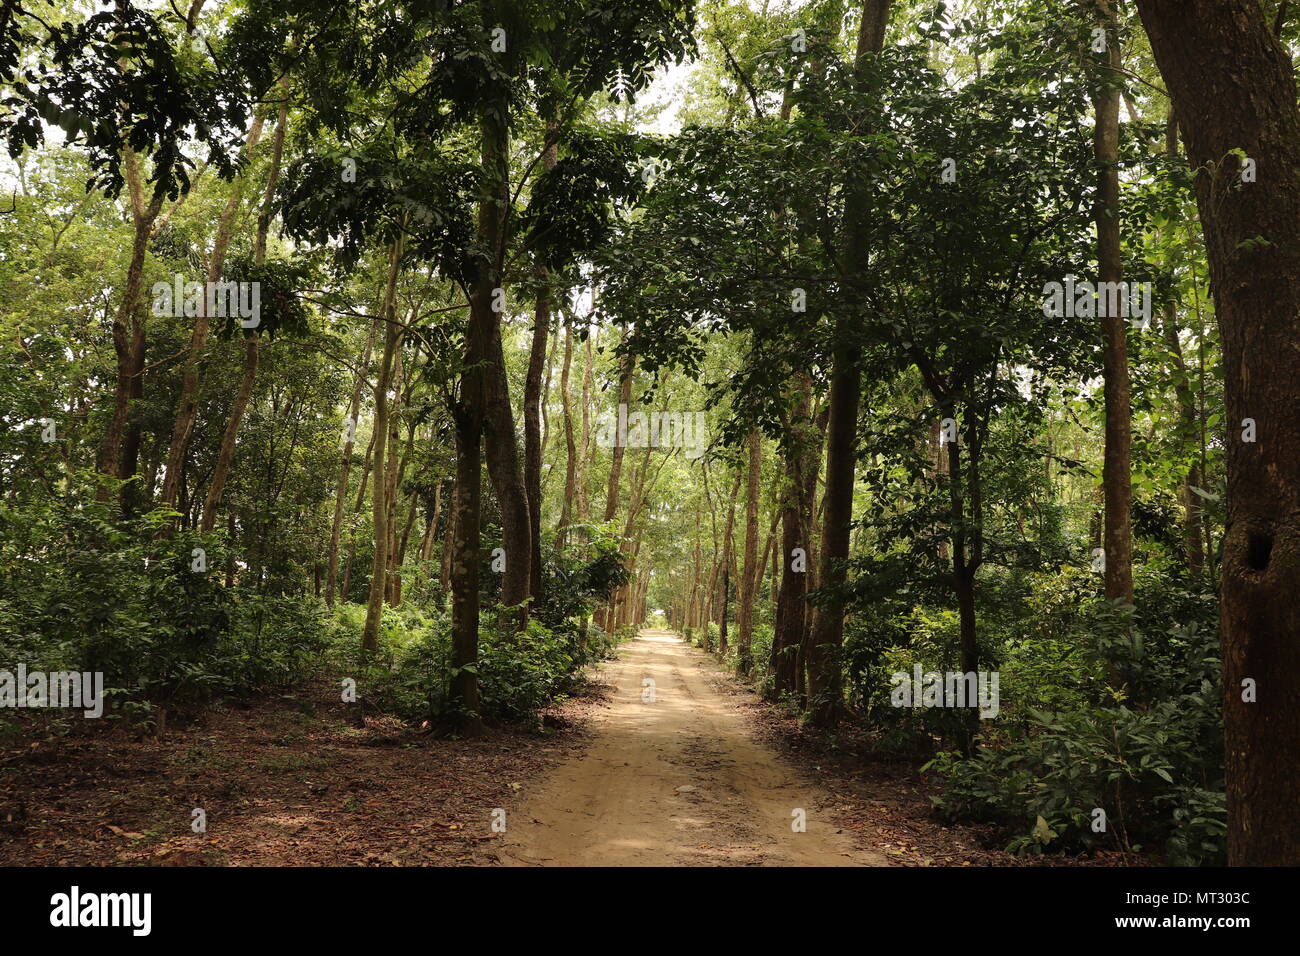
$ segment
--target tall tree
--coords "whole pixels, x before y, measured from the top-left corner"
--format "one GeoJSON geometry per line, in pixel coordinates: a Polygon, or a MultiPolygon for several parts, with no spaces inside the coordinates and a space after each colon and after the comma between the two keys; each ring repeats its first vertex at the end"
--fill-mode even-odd
{"type": "Polygon", "coordinates": [[[381,315],[385,326],[382,353],[373,391],[374,410],[373,437],[373,473],[372,494],[374,537],[373,562],[365,620],[362,633],[362,650],[364,654],[374,654],[378,649],[378,636],[382,613],[387,575],[388,541],[388,522],[387,479],[384,462],[389,438],[390,392],[394,370],[402,340],[402,331],[396,317],[397,284],[402,262],[404,237],[399,236],[391,243],[381,315]]]}
{"type": "Polygon", "coordinates": [[[760,430],[755,426],[749,430],[747,441],[747,474],[745,536],[745,543],[737,613],[737,630],[739,649],[739,668],[742,673],[748,673],[752,664],[751,660],[754,625],[754,603],[762,566],[758,562],[759,485],[760,487],[762,436],[760,430]]]}
{"type": "Polygon", "coordinates": [[[326,588],[326,602],[332,608],[335,600],[335,588],[338,569],[338,548],[344,510],[346,502],[356,429],[358,424],[362,394],[368,372],[375,335],[381,323],[380,319],[374,319],[369,327],[361,359],[354,376],[354,384],[349,406],[335,498],[334,512],[329,542],[327,547],[328,565],[326,588]]]}
{"type": "MultiPolygon", "coordinates": [[[[535,268],[538,287],[535,300],[534,325],[524,390],[525,480],[530,526],[530,595],[535,603],[541,599],[541,529],[543,440],[541,424],[542,410],[542,382],[552,309],[553,292],[550,286],[551,276],[545,265],[540,264],[535,268]]],[[[553,171],[556,164],[555,124],[553,120],[547,123],[548,142],[543,149],[542,165],[545,172],[553,171]]]]}
{"type": "MultiPolygon", "coordinates": [[[[221,501],[234,456],[238,433],[251,398],[260,360],[260,343],[263,329],[260,320],[259,325],[245,331],[245,342],[243,370],[204,503],[200,530],[209,531],[215,526],[216,511],[221,501]]],[[[289,76],[285,75],[276,86],[280,102],[261,206],[258,216],[252,261],[255,269],[262,267],[266,260],[266,247],[273,200],[281,170],[288,113],[289,76]]]]}
{"type": "MultiPolygon", "coordinates": [[[[836,724],[842,704],[840,648],[843,634],[844,602],[840,590],[846,578],[844,564],[849,554],[855,480],[857,419],[860,397],[860,347],[857,343],[853,317],[841,308],[835,315],[833,334],[833,361],[829,391],[830,410],[826,470],[826,495],[821,538],[819,584],[827,593],[814,615],[809,672],[813,723],[821,728],[836,724]]],[[[870,254],[869,225],[866,221],[870,187],[863,172],[857,170],[846,185],[845,218],[846,236],[842,267],[849,288],[859,290],[866,281],[870,254]]],[[[864,0],[854,63],[855,91],[864,97],[870,88],[869,69],[871,60],[882,51],[892,0],[864,0]]],[[[870,117],[860,117],[859,134],[864,136],[870,117]]]]}
{"type": "MultiPolygon", "coordinates": [[[[166,468],[161,495],[163,503],[174,506],[179,499],[190,438],[198,414],[201,367],[213,317],[206,314],[209,296],[205,296],[203,305],[198,311],[184,363],[181,392],[175,414],[171,438],[166,459],[166,468]]],[[[236,218],[241,208],[246,177],[241,176],[236,179],[218,220],[212,246],[208,258],[206,277],[209,289],[220,280],[233,233],[236,218]]],[[[240,156],[246,158],[255,149],[261,137],[268,109],[258,110],[245,138],[240,156]]]]}
{"type": "Polygon", "coordinates": [[[1233,865],[1293,865],[1300,855],[1300,748],[1300,605],[1293,598],[1300,589],[1300,417],[1294,414],[1295,383],[1300,380],[1300,357],[1294,345],[1300,337],[1300,120],[1292,60],[1255,0],[1138,0],[1137,6],[1178,117],[1195,182],[1224,357],[1227,421],[1228,514],[1223,547],[1221,602],[1229,863],[1233,865]],[[1249,164],[1259,175],[1243,176],[1249,164]]]}
{"type": "MultiPolygon", "coordinates": [[[[1107,598],[1133,602],[1131,511],[1131,409],[1126,337],[1127,327],[1119,296],[1103,297],[1097,302],[1102,324],[1105,434],[1103,466],[1104,522],[1104,587],[1107,598]]],[[[1093,82],[1094,123],[1094,155],[1097,166],[1098,186],[1094,217],[1097,235],[1098,280],[1109,288],[1122,288],[1123,273],[1120,208],[1120,113],[1122,96],[1123,68],[1118,19],[1113,0],[1080,0],[1094,16],[1104,49],[1095,53],[1093,82]]]]}

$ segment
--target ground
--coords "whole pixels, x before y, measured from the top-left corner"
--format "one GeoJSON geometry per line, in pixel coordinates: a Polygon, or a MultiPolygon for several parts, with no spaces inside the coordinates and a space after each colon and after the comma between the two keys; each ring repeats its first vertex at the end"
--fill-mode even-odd
{"type": "Polygon", "coordinates": [[[623,650],[605,674],[611,689],[609,706],[597,717],[590,746],[568,758],[513,815],[501,852],[503,861],[519,865],[885,865],[888,860],[877,850],[860,846],[838,821],[833,796],[795,772],[772,749],[755,740],[736,704],[714,686],[719,674],[710,661],[669,632],[645,630],[623,650]]]}
{"type": "Polygon", "coordinates": [[[393,720],[370,718],[364,730],[350,726],[334,686],[324,683],[244,709],[218,710],[154,739],[105,722],[71,735],[49,734],[44,714],[24,714],[23,736],[0,751],[0,865],[818,865],[997,865],[1035,863],[1118,864],[1119,858],[1023,860],[993,849],[987,830],[940,825],[929,812],[929,788],[910,763],[865,761],[812,735],[670,632],[646,630],[593,674],[587,692],[554,707],[534,729],[500,728],[473,740],[443,739],[393,720]],[[206,812],[207,833],[192,832],[195,808],[206,812]]]}

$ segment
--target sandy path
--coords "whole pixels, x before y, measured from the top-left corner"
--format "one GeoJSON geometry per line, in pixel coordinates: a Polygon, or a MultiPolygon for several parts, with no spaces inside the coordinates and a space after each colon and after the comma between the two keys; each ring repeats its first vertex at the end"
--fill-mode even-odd
{"type": "Polygon", "coordinates": [[[710,676],[720,671],[707,657],[667,631],[644,630],[605,666],[601,678],[614,685],[611,706],[599,715],[589,748],[560,765],[509,817],[500,852],[503,864],[521,866],[642,865],[786,865],[809,866],[887,865],[882,855],[855,849],[847,835],[836,832],[830,795],[801,780],[775,753],[752,738],[736,705],[712,688],[710,676]],[[806,832],[792,830],[796,808],[806,812],[806,832]],[[642,702],[646,677],[654,681],[655,702],[642,702]]]}

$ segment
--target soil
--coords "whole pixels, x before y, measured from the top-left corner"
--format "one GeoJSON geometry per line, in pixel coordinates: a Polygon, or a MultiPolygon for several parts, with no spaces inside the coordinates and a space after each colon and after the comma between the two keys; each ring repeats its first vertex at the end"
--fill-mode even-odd
{"type": "Polygon", "coordinates": [[[456,740],[388,717],[369,717],[356,728],[332,681],[247,706],[212,709],[155,737],[111,719],[64,726],[46,712],[22,711],[17,735],[0,744],[0,866],[314,865],[417,866],[465,865],[842,866],[1134,865],[1144,861],[1121,855],[1015,857],[999,849],[1001,839],[987,827],[944,825],[931,812],[931,787],[912,760],[882,760],[851,728],[832,738],[817,735],[670,631],[644,630],[592,675],[582,692],[550,707],[532,727],[496,727],[483,737],[456,740]],[[194,833],[195,808],[206,814],[206,832],[194,833]]]}

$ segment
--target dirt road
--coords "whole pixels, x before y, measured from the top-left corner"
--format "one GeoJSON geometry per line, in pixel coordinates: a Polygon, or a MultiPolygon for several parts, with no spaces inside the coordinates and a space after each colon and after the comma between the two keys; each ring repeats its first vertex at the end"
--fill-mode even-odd
{"type": "Polygon", "coordinates": [[[712,686],[721,671],[706,656],[670,632],[644,630],[604,667],[600,678],[614,686],[611,706],[598,717],[590,747],[563,763],[511,812],[500,851],[503,864],[521,866],[644,865],[785,865],[808,866],[887,865],[883,855],[856,849],[846,833],[837,833],[831,797],[797,776],[775,753],[752,738],[736,705],[712,686]],[[806,818],[806,830],[795,832],[800,810],[806,818]]]}

